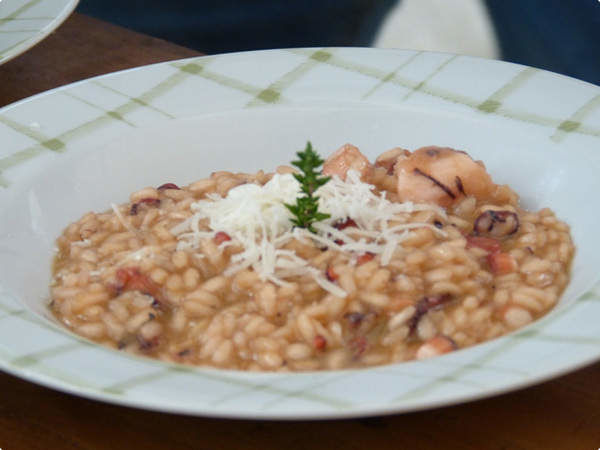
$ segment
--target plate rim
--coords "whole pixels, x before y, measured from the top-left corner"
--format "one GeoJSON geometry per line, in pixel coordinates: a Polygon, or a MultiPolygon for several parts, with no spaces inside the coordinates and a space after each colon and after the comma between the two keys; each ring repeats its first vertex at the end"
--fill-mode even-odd
{"type": "MultiPolygon", "coordinates": [[[[459,395],[441,401],[425,403],[418,406],[413,405],[406,408],[398,408],[397,404],[373,406],[358,408],[345,412],[340,411],[315,413],[311,412],[283,412],[255,411],[249,412],[215,410],[210,412],[194,409],[166,408],[159,403],[144,402],[126,397],[117,397],[98,390],[89,390],[66,384],[58,379],[53,379],[39,372],[28,370],[20,370],[12,366],[0,355],[0,368],[13,375],[60,391],[93,399],[121,405],[165,412],[204,416],[230,418],[254,418],[280,420],[315,419],[333,419],[402,413],[447,406],[489,397],[524,388],[581,368],[600,360],[600,349],[596,355],[580,359],[578,363],[565,367],[558,367],[546,373],[528,377],[520,382],[513,382],[508,386],[503,386],[467,395],[459,395]]],[[[242,53],[254,53],[269,54],[286,49],[274,49],[249,52],[240,52],[208,56],[194,57],[152,64],[101,75],[49,90],[7,105],[0,109],[1,114],[17,106],[74,86],[88,83],[94,80],[134,71],[143,71],[150,67],[196,60],[203,58],[225,57],[242,53]]],[[[120,355],[163,366],[171,364],[125,354],[120,355]]],[[[572,303],[575,304],[582,297],[599,288],[598,279],[599,275],[591,288],[572,303]]],[[[377,49],[375,50],[395,53],[399,50],[387,49],[377,49]]],[[[559,309],[556,309],[541,321],[533,322],[537,324],[544,321],[559,309]]],[[[78,336],[72,335],[89,345],[90,342],[78,336]]],[[[192,371],[208,370],[203,368],[193,368],[192,371]]],[[[230,372],[217,369],[207,369],[218,372],[230,372]]],[[[37,315],[29,311],[36,319],[41,320],[37,315]]],[[[358,369],[362,373],[372,369],[358,369]]],[[[570,309],[573,305],[566,305],[564,309],[570,309]]],[[[477,60],[486,58],[466,57],[477,60]]],[[[580,83],[591,84],[577,79],[580,83]]],[[[524,67],[520,64],[506,63],[524,67]]],[[[440,52],[422,52],[438,54],[440,52]]],[[[57,332],[66,332],[57,328],[57,332]]],[[[481,347],[487,344],[480,344],[476,347],[481,347]]],[[[502,337],[493,341],[500,341],[502,337]]],[[[300,376],[305,374],[291,374],[300,376]]],[[[552,73],[553,75],[564,76],[552,73]]]]}
{"type": "Polygon", "coordinates": [[[79,2],[79,0],[53,0],[63,4],[63,8],[60,13],[53,18],[53,19],[31,36],[22,41],[3,53],[3,49],[0,49],[0,66],[23,54],[49,36],[54,31],[63,24],[66,19],[73,13],[79,2]]]}

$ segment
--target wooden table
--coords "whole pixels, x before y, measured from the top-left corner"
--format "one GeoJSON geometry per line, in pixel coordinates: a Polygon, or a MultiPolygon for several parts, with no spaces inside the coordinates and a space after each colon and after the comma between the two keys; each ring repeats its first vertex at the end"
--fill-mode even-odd
{"type": "MultiPolygon", "coordinates": [[[[224,420],[188,417],[150,412],[105,404],[60,393],[0,373],[0,449],[118,449],[123,448],[156,449],[328,449],[463,449],[592,450],[600,448],[600,362],[589,367],[538,386],[493,398],[430,411],[378,418],[336,421],[273,422],[224,420]]],[[[42,91],[88,77],[135,66],[197,55],[197,52],[80,15],[75,14],[47,39],[23,55],[0,67],[0,106],[42,91]]]]}

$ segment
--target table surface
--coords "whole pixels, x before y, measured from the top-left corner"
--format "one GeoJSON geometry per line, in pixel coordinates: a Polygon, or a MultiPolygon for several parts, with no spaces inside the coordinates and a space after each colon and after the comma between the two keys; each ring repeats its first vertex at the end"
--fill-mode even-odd
{"type": "MultiPolygon", "coordinates": [[[[189,417],[138,410],[79,398],[41,387],[0,372],[0,449],[104,449],[127,448],[160,449],[313,449],[384,449],[520,449],[535,450],[570,449],[599,449],[600,443],[600,362],[568,375],[537,386],[489,399],[429,411],[376,418],[330,421],[277,422],[229,420],[189,417]]],[[[198,52],[75,13],[52,35],[29,51],[0,67],[0,106],[46,90],[89,77],[136,66],[198,55],[198,52]]]]}

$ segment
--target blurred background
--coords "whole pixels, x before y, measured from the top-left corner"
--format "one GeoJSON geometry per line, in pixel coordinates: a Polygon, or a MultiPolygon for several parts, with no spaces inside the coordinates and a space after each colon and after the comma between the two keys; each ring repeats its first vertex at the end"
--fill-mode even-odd
{"type": "Polygon", "coordinates": [[[288,0],[81,0],[78,11],[141,32],[210,54],[259,49],[316,46],[367,46],[438,51],[486,57],[524,64],[564,74],[600,85],[600,0],[288,0]]]}

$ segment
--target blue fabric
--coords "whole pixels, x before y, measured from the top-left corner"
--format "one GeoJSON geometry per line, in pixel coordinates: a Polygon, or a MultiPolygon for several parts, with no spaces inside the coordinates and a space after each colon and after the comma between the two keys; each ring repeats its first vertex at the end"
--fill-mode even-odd
{"type": "MultiPolygon", "coordinates": [[[[78,11],[145,33],[165,39],[209,54],[256,49],[314,46],[370,46],[385,16],[395,4],[396,0],[194,0],[81,0],[78,11]]],[[[600,84],[600,1],[593,0],[485,0],[491,15],[501,47],[502,59],[545,69],[600,84]]]]}
{"type": "Polygon", "coordinates": [[[78,11],[128,28],[168,40],[210,54],[245,50],[313,46],[370,46],[379,26],[389,9],[395,4],[395,0],[256,0],[252,1],[234,0],[213,1],[173,0],[81,0],[78,11]]]}
{"type": "Polygon", "coordinates": [[[596,0],[487,0],[487,5],[493,20],[501,48],[503,60],[529,65],[581,79],[596,84],[600,84],[600,2],[596,0]]]}

